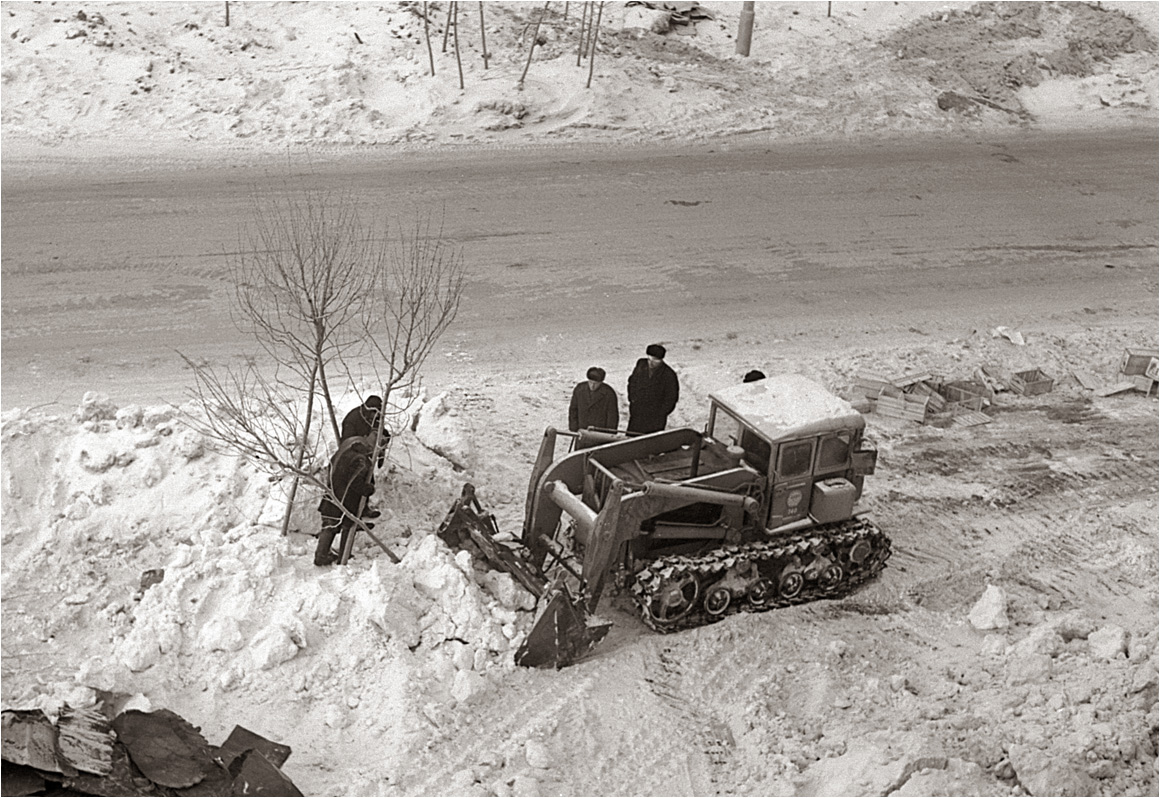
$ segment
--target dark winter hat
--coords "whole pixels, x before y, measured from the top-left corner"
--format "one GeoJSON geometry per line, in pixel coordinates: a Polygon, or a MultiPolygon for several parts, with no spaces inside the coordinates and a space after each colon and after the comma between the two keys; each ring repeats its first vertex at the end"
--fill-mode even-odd
{"type": "Polygon", "coordinates": [[[743,382],[747,383],[753,382],[765,379],[766,375],[762,372],[758,370],[752,370],[744,375],[743,382]]]}
{"type": "Polygon", "coordinates": [[[363,404],[366,408],[381,409],[383,404],[382,398],[376,395],[368,396],[363,404]]]}
{"type": "Polygon", "coordinates": [[[666,354],[666,348],[659,344],[650,344],[646,349],[646,355],[663,360],[666,354]]]}
{"type": "Polygon", "coordinates": [[[595,366],[588,369],[586,376],[587,379],[599,382],[603,382],[605,378],[606,374],[604,369],[595,366]]]}

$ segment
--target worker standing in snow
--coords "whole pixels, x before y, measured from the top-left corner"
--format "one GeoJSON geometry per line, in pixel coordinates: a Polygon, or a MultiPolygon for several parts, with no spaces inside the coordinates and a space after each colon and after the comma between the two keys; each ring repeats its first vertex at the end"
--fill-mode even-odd
{"type": "Polygon", "coordinates": [[[342,551],[364,498],[372,495],[375,491],[371,461],[372,444],[364,437],[352,437],[343,441],[331,460],[329,474],[329,486],[333,497],[328,494],[320,501],[321,527],[313,562],[317,566],[329,566],[337,560],[339,555],[330,550],[336,534],[340,534],[340,551],[342,551]],[[346,510],[351,516],[344,515],[342,509],[346,510]]]}
{"type": "Polygon", "coordinates": [[[618,399],[615,391],[604,382],[606,372],[601,368],[593,366],[586,372],[586,380],[579,383],[574,387],[569,408],[569,430],[575,432],[590,428],[605,430],[616,430],[619,422],[618,399]]]}
{"type": "Polygon", "coordinates": [[[646,349],[646,357],[638,360],[634,370],[628,381],[629,416],[628,431],[640,433],[656,432],[665,429],[668,415],[674,410],[679,398],[679,385],[676,372],[663,361],[667,350],[660,344],[651,344],[646,349]]]}
{"type": "MultiPolygon", "coordinates": [[[[365,437],[374,442],[381,419],[383,402],[380,396],[373,395],[368,397],[362,404],[352,410],[344,417],[341,428],[341,442],[353,437],[365,437]]],[[[384,427],[382,433],[382,438],[376,459],[377,467],[381,468],[385,461],[386,447],[390,440],[390,432],[384,427]]]]}

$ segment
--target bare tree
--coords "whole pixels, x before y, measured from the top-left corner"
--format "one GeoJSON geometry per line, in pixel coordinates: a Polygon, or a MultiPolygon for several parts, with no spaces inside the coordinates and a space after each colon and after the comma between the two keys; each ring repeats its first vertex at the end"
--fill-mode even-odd
{"type": "MultiPolygon", "coordinates": [[[[309,193],[259,201],[253,224],[243,232],[238,252],[229,263],[234,284],[234,323],[253,336],[273,364],[266,373],[253,360],[240,367],[216,367],[182,356],[195,374],[191,395],[202,414],[190,422],[221,448],[239,453],[277,475],[294,478],[282,527],[285,535],[299,481],[304,480],[333,497],[319,455],[323,437],[312,427],[316,405],[322,404],[336,442],[340,435],[331,386],[336,370],[347,387],[354,385],[350,365],[358,355],[379,354],[384,364],[374,363],[373,375],[383,387],[384,410],[377,435],[382,441],[390,391],[416,382],[424,360],[456,314],[464,278],[463,255],[444,240],[441,226],[432,240],[430,217],[419,218],[413,230],[392,239],[385,227],[366,224],[350,196],[309,193]]],[[[342,511],[397,560],[358,517],[342,511]]]]}
{"type": "Polygon", "coordinates": [[[413,393],[423,365],[434,345],[457,315],[466,273],[462,251],[446,242],[442,219],[436,228],[430,214],[417,218],[408,230],[399,225],[399,232],[392,238],[384,267],[378,272],[364,318],[365,339],[379,357],[372,359],[385,407],[392,392],[404,387],[413,393]]]}
{"type": "Polygon", "coordinates": [[[305,384],[321,390],[336,442],[339,437],[339,424],[327,373],[329,363],[339,362],[363,345],[355,323],[385,259],[385,252],[361,218],[356,203],[347,195],[305,193],[255,202],[255,222],[243,231],[238,251],[229,264],[235,293],[232,311],[235,323],[242,331],[252,334],[263,349],[277,362],[297,372],[305,384]]]}

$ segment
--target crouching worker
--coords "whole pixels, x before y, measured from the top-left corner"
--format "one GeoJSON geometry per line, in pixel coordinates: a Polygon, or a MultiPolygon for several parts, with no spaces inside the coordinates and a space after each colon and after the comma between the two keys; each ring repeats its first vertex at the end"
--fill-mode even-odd
{"type": "Polygon", "coordinates": [[[330,549],[337,533],[341,533],[339,551],[343,550],[354,522],[353,517],[358,516],[363,499],[374,493],[373,474],[371,460],[372,444],[362,437],[352,437],[342,442],[331,461],[329,473],[329,487],[341,504],[341,509],[328,494],[320,501],[321,527],[314,558],[315,566],[330,566],[340,557],[330,549]],[[352,517],[343,516],[342,508],[346,509],[352,517]]]}

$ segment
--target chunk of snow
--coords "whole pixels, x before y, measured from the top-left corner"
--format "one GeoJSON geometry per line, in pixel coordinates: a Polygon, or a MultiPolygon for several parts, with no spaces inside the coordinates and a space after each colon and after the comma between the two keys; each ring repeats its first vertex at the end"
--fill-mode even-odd
{"type": "Polygon", "coordinates": [[[80,404],[73,417],[79,422],[83,422],[107,420],[115,420],[118,409],[116,405],[112,403],[107,395],[89,390],[83,396],[80,404]]]}
{"type": "Polygon", "coordinates": [[[1108,660],[1116,659],[1126,655],[1128,650],[1128,632],[1117,625],[1107,625],[1088,635],[1087,640],[1092,657],[1097,659],[1108,660]]]}
{"type": "Polygon", "coordinates": [[[1007,600],[1004,590],[994,585],[988,585],[983,594],[973,607],[968,617],[973,627],[979,630],[999,629],[1007,627],[1009,623],[1006,612],[1007,600]]]}

